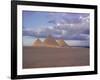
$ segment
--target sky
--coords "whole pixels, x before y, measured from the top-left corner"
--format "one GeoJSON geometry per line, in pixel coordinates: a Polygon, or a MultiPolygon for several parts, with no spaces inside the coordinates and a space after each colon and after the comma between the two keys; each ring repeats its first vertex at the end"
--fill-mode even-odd
{"type": "Polygon", "coordinates": [[[48,35],[52,35],[56,40],[60,39],[64,39],[69,45],[82,46],[88,46],[89,48],[89,43],[90,35],[89,37],[90,31],[90,17],[89,13],[77,13],[61,12],[52,12],[36,11],[23,11],[22,14],[22,18],[23,34],[23,44],[26,45],[31,45],[33,41],[37,38],[39,38],[43,39],[47,37],[48,35]]]}

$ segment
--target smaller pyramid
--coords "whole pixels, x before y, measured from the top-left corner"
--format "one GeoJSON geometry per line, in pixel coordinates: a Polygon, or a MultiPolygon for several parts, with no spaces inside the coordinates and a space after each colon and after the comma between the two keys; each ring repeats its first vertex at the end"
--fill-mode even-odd
{"type": "Polygon", "coordinates": [[[43,46],[43,45],[42,41],[38,38],[33,44],[33,46],[39,47],[43,46]]]}
{"type": "Polygon", "coordinates": [[[59,45],[59,47],[69,47],[69,46],[64,40],[60,39],[61,40],[57,40],[57,42],[59,45]]]}

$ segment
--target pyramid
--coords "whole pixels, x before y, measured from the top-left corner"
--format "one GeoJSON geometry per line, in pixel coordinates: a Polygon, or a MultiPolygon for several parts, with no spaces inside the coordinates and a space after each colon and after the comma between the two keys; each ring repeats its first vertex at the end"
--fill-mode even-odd
{"type": "Polygon", "coordinates": [[[44,45],[43,44],[39,38],[33,43],[33,46],[39,47],[44,45]]]}
{"type": "Polygon", "coordinates": [[[59,46],[55,39],[50,35],[44,40],[43,45],[46,47],[58,47],[59,46]]]}
{"type": "Polygon", "coordinates": [[[59,45],[59,47],[69,47],[69,45],[62,39],[58,40],[57,42],[59,45]]]}

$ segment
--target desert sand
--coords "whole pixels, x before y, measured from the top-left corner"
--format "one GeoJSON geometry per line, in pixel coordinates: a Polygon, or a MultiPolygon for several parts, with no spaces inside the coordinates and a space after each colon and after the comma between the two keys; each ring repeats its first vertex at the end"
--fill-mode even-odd
{"type": "Polygon", "coordinates": [[[74,48],[76,47],[72,48],[74,47],[60,48],[56,48],[52,47],[54,48],[44,47],[37,47],[29,46],[31,47],[24,46],[23,49],[23,68],[40,68],[55,67],[60,67],[75,66],[84,66],[89,65],[89,48],[78,48],[80,47],[74,48]]]}

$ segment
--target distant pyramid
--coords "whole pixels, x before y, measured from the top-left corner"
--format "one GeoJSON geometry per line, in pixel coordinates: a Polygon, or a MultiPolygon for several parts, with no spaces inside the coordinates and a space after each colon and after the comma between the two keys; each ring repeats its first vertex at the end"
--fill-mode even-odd
{"type": "Polygon", "coordinates": [[[44,40],[43,45],[46,47],[58,47],[59,46],[55,39],[50,35],[44,40]]]}
{"type": "Polygon", "coordinates": [[[33,46],[37,46],[38,47],[43,46],[43,45],[42,41],[38,38],[33,44],[33,46]]]}
{"type": "Polygon", "coordinates": [[[62,39],[58,40],[57,39],[57,43],[59,44],[59,47],[69,47],[69,45],[62,39]]]}

